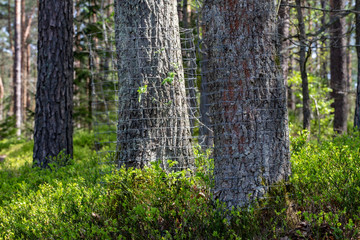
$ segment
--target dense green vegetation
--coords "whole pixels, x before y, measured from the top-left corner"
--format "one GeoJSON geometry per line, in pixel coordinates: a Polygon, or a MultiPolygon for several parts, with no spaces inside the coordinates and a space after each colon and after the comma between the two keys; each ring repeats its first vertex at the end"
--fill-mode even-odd
{"type": "Polygon", "coordinates": [[[50,169],[42,170],[32,167],[32,142],[23,140],[9,139],[0,141],[0,155],[8,155],[0,165],[0,239],[132,239],[247,239],[251,238],[276,239],[287,236],[291,239],[354,239],[359,237],[360,223],[360,134],[353,134],[322,141],[322,143],[307,141],[306,133],[292,139],[292,176],[288,183],[273,187],[267,198],[255,203],[249,208],[229,211],[211,197],[211,160],[208,155],[196,150],[198,170],[194,172],[184,171],[167,174],[156,164],[141,170],[121,169],[105,175],[100,173],[96,154],[93,150],[93,134],[85,131],[76,132],[74,143],[74,160],[64,166],[60,155],[50,169]]]}

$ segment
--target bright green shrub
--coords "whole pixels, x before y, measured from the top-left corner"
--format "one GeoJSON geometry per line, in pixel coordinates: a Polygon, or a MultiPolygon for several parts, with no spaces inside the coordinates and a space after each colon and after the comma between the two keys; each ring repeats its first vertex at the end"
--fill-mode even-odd
{"type": "Polygon", "coordinates": [[[85,132],[77,132],[74,141],[74,160],[64,165],[60,161],[52,164],[52,168],[43,170],[32,167],[31,151],[33,143],[21,141],[8,144],[7,139],[0,142],[8,147],[4,150],[9,157],[0,166],[0,239],[197,239],[278,239],[285,237],[292,239],[352,239],[359,237],[360,213],[360,158],[360,138],[358,134],[334,138],[321,144],[309,141],[306,133],[292,139],[292,175],[289,182],[280,183],[270,188],[268,195],[246,208],[229,210],[212,198],[210,190],[213,184],[212,168],[214,167],[210,152],[202,152],[199,147],[195,149],[197,169],[194,173],[189,170],[167,173],[163,171],[157,162],[143,169],[123,169],[115,170],[109,166],[113,171],[105,176],[100,174],[91,133],[85,132]]]}
{"type": "Polygon", "coordinates": [[[352,136],[340,136],[335,138],[331,141],[325,141],[321,144],[312,142],[307,144],[304,144],[302,148],[295,147],[296,151],[292,155],[292,172],[291,183],[294,188],[294,196],[304,220],[310,223],[314,227],[314,231],[320,231],[323,226],[329,226],[328,232],[338,239],[351,238],[358,234],[359,228],[357,230],[352,222],[355,218],[359,225],[360,207],[360,140],[358,133],[352,136]]]}

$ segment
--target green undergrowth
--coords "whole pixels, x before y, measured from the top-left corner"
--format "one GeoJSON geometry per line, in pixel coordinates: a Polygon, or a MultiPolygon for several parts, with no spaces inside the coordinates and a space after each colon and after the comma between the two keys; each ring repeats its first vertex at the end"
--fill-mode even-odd
{"type": "Polygon", "coordinates": [[[289,181],[272,188],[267,197],[247,208],[228,210],[220,203],[213,200],[211,194],[213,161],[209,158],[210,152],[204,153],[195,148],[197,170],[165,173],[156,162],[143,169],[119,169],[105,175],[100,175],[98,162],[92,132],[78,131],[74,138],[74,159],[62,167],[57,163],[52,164],[50,169],[42,170],[32,167],[32,141],[9,139],[0,141],[0,155],[6,155],[5,161],[0,164],[0,239],[281,239],[355,239],[359,237],[360,211],[360,138],[358,134],[339,137],[319,143],[315,142],[308,142],[305,134],[301,134],[292,140],[292,175],[289,181]]]}

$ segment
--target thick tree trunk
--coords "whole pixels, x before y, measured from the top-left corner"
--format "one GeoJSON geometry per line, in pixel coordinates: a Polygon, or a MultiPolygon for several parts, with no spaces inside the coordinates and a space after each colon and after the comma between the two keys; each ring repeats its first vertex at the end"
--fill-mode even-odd
{"type": "Polygon", "coordinates": [[[14,64],[14,109],[16,121],[17,136],[21,136],[22,118],[22,106],[21,102],[22,98],[21,85],[22,87],[21,70],[21,0],[15,0],[15,42],[14,47],[15,51],[14,64]]]}
{"type": "Polygon", "coordinates": [[[306,65],[307,60],[306,47],[306,39],[305,28],[302,11],[301,6],[301,0],[296,0],[296,4],[297,14],[298,23],[300,34],[299,32],[300,50],[299,54],[300,56],[300,69],[302,81],[303,106],[303,129],[306,129],[310,131],[310,120],[311,116],[310,103],[309,89],[308,85],[308,81],[306,65]]]}
{"type": "Polygon", "coordinates": [[[357,12],[356,17],[356,43],[357,61],[358,59],[357,66],[357,80],[356,99],[355,112],[354,123],[354,127],[358,130],[360,130],[360,12],[360,0],[356,0],[356,7],[355,7],[357,12]]]}
{"type": "Polygon", "coordinates": [[[274,1],[262,0],[205,0],[203,9],[205,29],[205,36],[204,40],[207,47],[208,62],[207,67],[208,71],[207,80],[211,93],[209,97],[210,103],[210,112],[214,127],[214,159],[215,167],[214,172],[215,178],[214,197],[226,203],[228,207],[235,206],[243,206],[255,198],[262,197],[268,189],[268,185],[286,179],[290,175],[288,128],[285,87],[284,82],[276,65],[277,52],[275,46],[276,21],[274,1]]]}
{"type": "Polygon", "coordinates": [[[73,76],[73,0],[48,0],[39,2],[38,31],[38,74],[36,98],[35,124],[34,139],[34,164],[41,167],[47,167],[53,157],[55,157],[62,151],[71,158],[73,154],[73,142],[72,137],[73,131],[72,120],[73,76]]]}
{"type": "Polygon", "coordinates": [[[142,167],[152,161],[160,160],[163,168],[168,169],[167,159],[179,161],[177,167],[184,168],[193,166],[193,158],[190,127],[186,97],[177,12],[177,1],[157,0],[131,0],[127,1],[119,0],[115,2],[115,19],[118,60],[119,92],[119,110],[117,158],[119,165],[124,164],[129,167],[142,167]]]}
{"type": "MultiPolygon", "coordinates": [[[[346,72],[346,58],[345,37],[344,39],[345,20],[344,18],[340,18],[331,25],[330,31],[331,35],[330,48],[330,59],[331,79],[330,83],[332,90],[331,96],[334,100],[333,106],[334,108],[334,132],[341,134],[347,131],[348,104],[347,93],[348,92],[346,72]]],[[[332,10],[340,10],[344,9],[344,0],[330,0],[330,6],[332,10]]],[[[333,17],[336,13],[332,12],[331,14],[333,17]]]]}

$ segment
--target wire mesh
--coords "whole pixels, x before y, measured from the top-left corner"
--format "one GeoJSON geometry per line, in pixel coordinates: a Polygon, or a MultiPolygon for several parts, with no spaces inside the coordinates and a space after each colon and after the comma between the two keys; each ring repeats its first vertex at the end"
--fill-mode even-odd
{"type": "Polygon", "coordinates": [[[276,51],[275,44],[278,38],[275,26],[275,6],[268,1],[262,1],[254,2],[245,0],[238,3],[230,2],[216,3],[204,5],[203,11],[204,33],[203,45],[204,58],[201,63],[202,69],[202,89],[207,91],[202,94],[205,100],[209,126],[213,131],[214,153],[214,185],[213,192],[214,198],[226,203],[228,207],[244,205],[255,199],[264,198],[270,187],[287,178],[290,174],[287,113],[285,87],[276,58],[276,51]],[[241,14],[242,10],[248,12],[251,16],[241,14]]]}
{"type": "Polygon", "coordinates": [[[194,169],[194,160],[193,147],[197,142],[199,110],[198,101],[196,52],[193,33],[192,29],[161,29],[165,34],[160,40],[170,42],[180,41],[180,45],[165,45],[160,43],[145,47],[140,44],[143,40],[157,41],[159,37],[151,33],[153,29],[127,29],[134,33],[131,37],[117,36],[121,43],[116,46],[115,30],[108,33],[106,41],[99,41],[97,34],[87,37],[92,40],[89,44],[90,55],[91,59],[93,123],[95,135],[95,144],[100,164],[104,165],[104,171],[109,171],[108,167],[125,165],[129,166],[140,167],[149,162],[160,161],[161,166],[165,169],[169,168],[168,160],[179,162],[171,170],[177,170],[187,168],[194,169]],[[174,34],[173,31],[180,31],[180,40],[174,39],[179,34],[174,34]]]}
{"type": "MultiPolygon", "coordinates": [[[[226,21],[212,12],[210,23],[217,25],[212,28],[207,28],[203,39],[197,39],[197,47],[192,30],[141,28],[123,28],[121,32],[111,32],[106,42],[92,41],[89,47],[92,63],[93,101],[94,129],[99,160],[105,167],[114,165],[140,167],[147,163],[160,160],[161,166],[165,169],[177,170],[194,167],[193,147],[198,143],[205,149],[212,148],[214,160],[214,169],[206,169],[214,172],[214,181],[213,196],[230,206],[241,206],[255,198],[264,198],[271,185],[289,176],[289,162],[286,99],[284,83],[276,64],[274,44],[277,38],[273,26],[266,21],[262,32],[256,32],[256,28],[242,27],[240,22],[236,33],[226,32],[234,29],[230,20],[226,21]],[[178,164],[171,168],[167,160],[177,161],[178,164]],[[180,31],[180,45],[176,44],[178,33],[180,31]],[[200,58],[201,62],[199,69],[196,62],[200,58]],[[200,71],[201,81],[197,81],[200,71]],[[201,88],[201,94],[197,88],[199,84],[201,88]],[[249,36],[243,33],[250,30],[249,36]]],[[[258,12],[257,17],[268,16],[269,5],[264,4],[258,12]]],[[[205,29],[197,26],[198,34],[205,29]]]]}

